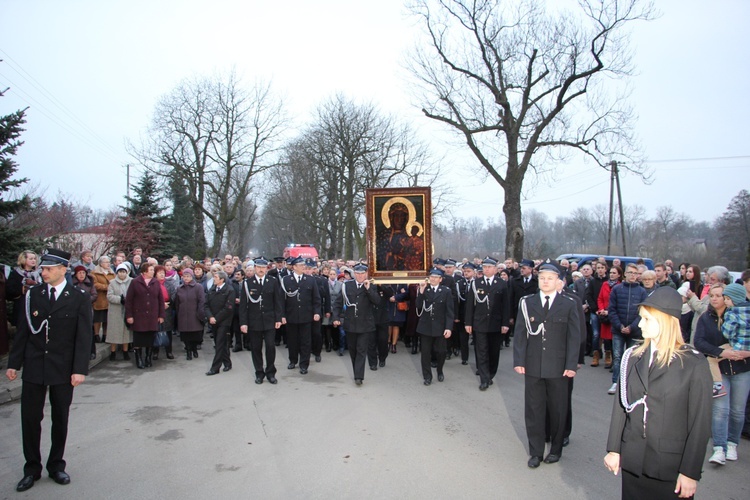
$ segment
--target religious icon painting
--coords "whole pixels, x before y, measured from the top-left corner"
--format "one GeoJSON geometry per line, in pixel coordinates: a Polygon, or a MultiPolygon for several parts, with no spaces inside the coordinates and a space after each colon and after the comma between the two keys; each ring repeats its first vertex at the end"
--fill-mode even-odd
{"type": "Polygon", "coordinates": [[[429,270],[432,254],[431,221],[432,210],[430,188],[413,187],[413,188],[366,189],[367,250],[370,267],[370,277],[377,279],[381,283],[405,283],[421,281],[429,270]]]}

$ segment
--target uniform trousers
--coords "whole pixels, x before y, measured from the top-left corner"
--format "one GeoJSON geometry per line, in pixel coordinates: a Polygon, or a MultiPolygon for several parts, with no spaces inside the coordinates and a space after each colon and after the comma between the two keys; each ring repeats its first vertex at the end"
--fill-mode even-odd
{"type": "Polygon", "coordinates": [[[222,364],[226,367],[231,367],[231,363],[229,345],[230,335],[231,337],[230,325],[224,325],[220,326],[216,325],[212,325],[214,330],[215,353],[210,370],[216,372],[221,368],[222,364]]]}
{"type": "Polygon", "coordinates": [[[312,354],[316,356],[320,356],[322,351],[323,343],[322,329],[322,325],[321,321],[313,321],[311,328],[311,350],[312,354]]]}
{"type": "Polygon", "coordinates": [[[376,324],[376,330],[373,332],[368,341],[368,346],[367,355],[370,366],[374,366],[378,364],[378,361],[385,362],[389,352],[389,332],[388,323],[376,324]]]}
{"type": "Polygon", "coordinates": [[[568,406],[568,395],[569,385],[567,377],[545,378],[536,377],[525,374],[525,420],[530,456],[543,457],[545,448],[545,424],[548,412],[549,417],[551,445],[550,454],[561,456],[565,422],[568,406]]]}
{"type": "MultiPolygon", "coordinates": [[[[574,382],[574,378],[567,378],[569,382],[568,389],[568,406],[565,419],[564,425],[564,429],[563,438],[569,438],[571,434],[572,430],[572,395],[574,382]]],[[[547,439],[551,438],[550,437],[550,431],[549,408],[548,408],[545,426],[545,434],[547,439]]]]}
{"type": "Polygon", "coordinates": [[[441,335],[436,337],[425,335],[420,335],[422,348],[421,349],[421,363],[423,378],[426,380],[432,380],[431,362],[433,350],[434,351],[437,363],[437,375],[443,374],[443,367],[445,362],[447,341],[445,337],[441,335]]]}
{"type": "Polygon", "coordinates": [[[454,329],[455,334],[459,341],[459,346],[461,353],[461,357],[462,361],[468,361],[469,357],[469,343],[470,335],[466,332],[465,328],[465,324],[462,320],[461,322],[457,323],[454,329]]]}
{"type": "Polygon", "coordinates": [[[365,371],[365,363],[367,355],[367,350],[370,337],[375,335],[375,332],[356,332],[346,331],[346,340],[353,367],[354,379],[358,379],[363,380],[365,371]]]}
{"type": "Polygon", "coordinates": [[[499,332],[474,332],[477,365],[480,377],[480,382],[489,384],[490,380],[494,378],[497,372],[499,363],[499,353],[501,349],[501,344],[503,340],[499,332]]]}
{"type": "Polygon", "coordinates": [[[275,362],[276,353],[275,348],[275,328],[263,331],[256,331],[250,330],[248,334],[254,368],[256,377],[260,378],[272,376],[276,373],[275,362]],[[265,343],[265,371],[263,360],[263,349],[265,343]]]}
{"type": "Polygon", "coordinates": [[[22,385],[21,406],[23,450],[25,459],[24,476],[31,475],[36,477],[41,474],[42,468],[40,447],[41,443],[41,423],[43,419],[45,401],[48,389],[51,408],[51,445],[46,467],[49,473],[65,470],[66,463],[63,458],[67,436],[68,426],[69,410],[72,400],[74,387],[69,383],[49,386],[23,381],[22,385]]]}
{"type": "Polygon", "coordinates": [[[285,325],[286,329],[286,337],[289,353],[289,361],[293,364],[299,364],[300,369],[309,369],[311,350],[311,344],[312,322],[306,323],[288,323],[285,325]]]}

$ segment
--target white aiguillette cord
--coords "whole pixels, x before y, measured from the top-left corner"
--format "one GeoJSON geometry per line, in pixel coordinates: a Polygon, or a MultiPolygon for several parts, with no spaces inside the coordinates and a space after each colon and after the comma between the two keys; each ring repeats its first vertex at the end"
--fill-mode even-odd
{"type": "Polygon", "coordinates": [[[39,333],[45,328],[45,337],[47,343],[49,341],[48,336],[48,318],[45,318],[38,329],[34,328],[31,320],[30,307],[30,290],[26,292],[25,301],[25,308],[27,323],[31,332],[35,335],[39,333]]]}
{"type": "Polygon", "coordinates": [[[546,332],[545,326],[543,321],[536,330],[532,330],[531,322],[528,314],[526,302],[526,297],[522,297],[520,306],[524,319],[527,332],[527,339],[529,335],[535,336],[540,334],[546,332]]]}
{"type": "Polygon", "coordinates": [[[247,280],[245,280],[244,285],[245,291],[249,301],[255,304],[262,302],[263,298],[261,294],[258,299],[253,299],[250,294],[247,285],[247,280]]]}
{"type": "Polygon", "coordinates": [[[643,421],[643,437],[646,438],[646,429],[648,408],[647,403],[647,393],[630,405],[627,399],[627,385],[626,385],[628,369],[628,362],[633,350],[637,346],[633,346],[625,351],[622,358],[620,368],[620,400],[622,405],[627,413],[630,413],[636,409],[636,407],[642,404],[644,406],[643,421]]]}

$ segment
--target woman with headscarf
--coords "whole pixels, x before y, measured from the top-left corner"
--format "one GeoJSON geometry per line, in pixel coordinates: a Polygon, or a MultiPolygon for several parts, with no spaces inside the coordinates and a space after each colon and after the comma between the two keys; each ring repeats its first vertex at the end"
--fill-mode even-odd
{"type": "Polygon", "coordinates": [[[114,361],[116,357],[117,346],[121,345],[124,360],[130,360],[128,349],[130,343],[132,343],[132,331],[126,327],[125,320],[125,310],[124,305],[128,289],[133,279],[129,276],[130,270],[129,264],[122,263],[117,266],[115,278],[110,282],[107,294],[107,299],[109,303],[108,316],[108,334],[107,341],[110,345],[110,361],[114,361]]]}
{"type": "Polygon", "coordinates": [[[93,310],[94,342],[102,342],[106,341],[107,329],[107,312],[109,305],[107,298],[107,293],[110,282],[116,277],[111,267],[111,262],[109,257],[104,255],[99,258],[96,266],[91,274],[97,294],[97,298],[93,306],[93,310]],[[99,336],[100,328],[102,333],[101,338],[99,336]]]}
{"type": "Polygon", "coordinates": [[[194,279],[194,271],[190,269],[184,269],[182,274],[183,282],[174,295],[173,302],[176,315],[176,327],[180,333],[180,337],[185,346],[188,361],[198,357],[197,344],[202,340],[205,320],[204,309],[205,296],[203,286],[194,279]]]}
{"type": "MultiPolygon", "coordinates": [[[[172,348],[173,331],[175,327],[174,309],[172,305],[172,299],[179,285],[177,278],[177,273],[173,270],[172,260],[166,260],[165,265],[161,266],[157,265],[155,268],[155,277],[161,288],[165,309],[165,314],[164,321],[160,328],[164,330],[167,334],[169,339],[169,345],[165,349],[167,359],[174,359],[172,348]],[[167,276],[168,268],[172,275],[169,279],[167,276]]],[[[154,347],[152,353],[152,359],[158,360],[159,347],[154,347]]]]}
{"type": "Polygon", "coordinates": [[[701,475],[708,440],[711,430],[711,377],[706,359],[702,354],[683,342],[679,321],[682,303],[679,293],[669,287],[660,287],[639,305],[640,324],[644,342],[627,350],[624,355],[614,403],[607,446],[608,454],[604,457],[605,468],[617,475],[622,468],[622,499],[692,498],[701,475]]]}
{"type": "Polygon", "coordinates": [[[132,280],[125,299],[125,310],[126,322],[133,331],[133,344],[135,355],[136,367],[140,369],[152,366],[151,360],[154,335],[164,321],[165,311],[165,304],[162,293],[161,286],[155,278],[154,265],[147,262],[141,265],[139,276],[132,280]]]}

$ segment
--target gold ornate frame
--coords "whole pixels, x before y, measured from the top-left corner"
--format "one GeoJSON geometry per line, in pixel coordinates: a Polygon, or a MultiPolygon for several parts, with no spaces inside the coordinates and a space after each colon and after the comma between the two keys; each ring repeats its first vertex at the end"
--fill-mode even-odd
{"type": "Polygon", "coordinates": [[[412,188],[387,188],[366,190],[366,219],[367,251],[370,277],[375,279],[380,283],[411,283],[423,281],[430,268],[432,252],[432,219],[431,189],[427,187],[414,187],[412,188]]]}

